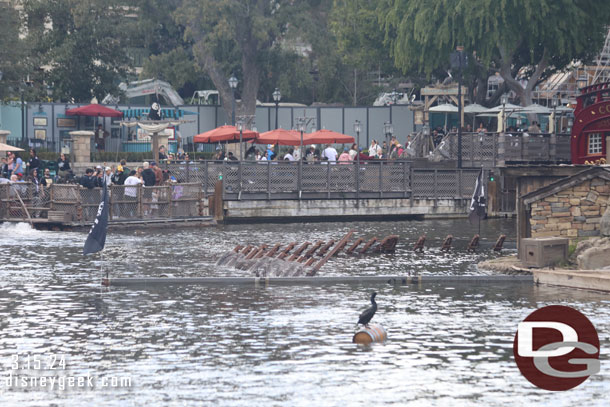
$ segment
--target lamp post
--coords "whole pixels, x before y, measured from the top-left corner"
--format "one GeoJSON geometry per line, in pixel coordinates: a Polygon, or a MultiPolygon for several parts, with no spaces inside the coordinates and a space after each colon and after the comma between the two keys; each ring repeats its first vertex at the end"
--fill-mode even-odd
{"type": "Polygon", "coordinates": [[[551,103],[553,108],[552,117],[552,129],[550,129],[553,134],[557,133],[556,128],[556,109],[558,105],[558,97],[556,93],[552,98],[551,103]]]}
{"type": "Polygon", "coordinates": [[[429,125],[425,124],[422,128],[422,132],[424,136],[424,138],[428,144],[427,143],[427,147],[428,149],[431,145],[432,144],[429,138],[430,134],[430,129],[429,125]]]}
{"type": "Polygon", "coordinates": [[[237,130],[239,130],[240,134],[239,143],[239,158],[241,162],[243,160],[242,147],[243,128],[243,124],[242,120],[240,120],[236,122],[237,130]]]}
{"type": "Polygon", "coordinates": [[[506,121],[505,106],[508,102],[508,96],[507,94],[503,94],[501,97],[502,111],[502,132],[505,132],[506,130],[506,121]]]}
{"type": "Polygon", "coordinates": [[[357,147],[356,151],[357,153],[356,158],[357,156],[356,177],[356,190],[358,193],[359,189],[359,182],[360,160],[360,141],[361,123],[359,120],[355,120],[354,125],[354,131],[356,132],[357,138],[357,147]]]}
{"type": "Polygon", "coordinates": [[[462,129],[463,125],[462,118],[462,96],[461,89],[463,68],[466,68],[468,64],[467,58],[463,51],[465,47],[461,46],[457,46],[455,51],[450,54],[450,61],[452,69],[457,69],[458,73],[458,143],[458,151],[457,164],[458,168],[462,168],[462,129]]]}
{"type": "MultiPolygon", "coordinates": [[[[389,140],[392,135],[394,130],[393,128],[393,124],[390,122],[385,122],[383,127],[385,136],[386,136],[386,145],[388,149],[388,153],[389,151],[389,140]]],[[[384,152],[384,155],[386,159],[388,158],[386,152],[384,152]]]]}
{"type": "Polygon", "coordinates": [[[230,87],[232,91],[232,125],[235,125],[235,90],[238,84],[238,79],[233,75],[229,78],[228,82],[230,87]]]}
{"type": "Polygon", "coordinates": [[[279,89],[280,88],[275,88],[275,89],[272,95],[275,103],[275,127],[277,130],[278,126],[278,109],[279,103],[281,99],[281,93],[279,89]]]}

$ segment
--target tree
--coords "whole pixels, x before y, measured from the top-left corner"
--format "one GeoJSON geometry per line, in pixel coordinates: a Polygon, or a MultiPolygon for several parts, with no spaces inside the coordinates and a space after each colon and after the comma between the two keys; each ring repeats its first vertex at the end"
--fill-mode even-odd
{"type": "Polygon", "coordinates": [[[378,14],[385,31],[385,39],[392,52],[396,65],[404,71],[415,70],[430,75],[434,70],[447,65],[448,55],[458,45],[463,45],[472,56],[470,61],[484,68],[483,72],[491,69],[499,71],[507,86],[516,93],[522,104],[531,104],[533,90],[543,77],[551,72],[563,69],[573,60],[589,60],[601,47],[610,13],[610,3],[591,0],[521,0],[505,1],[483,0],[444,0],[440,1],[412,0],[383,0],[378,9],[378,14]],[[523,87],[518,79],[527,79],[527,86],[523,87]]]}
{"type": "Polygon", "coordinates": [[[290,1],[272,0],[220,0],[216,1],[184,0],[175,17],[185,22],[187,37],[193,41],[193,53],[198,63],[211,79],[219,92],[223,107],[230,118],[232,110],[232,91],[228,84],[228,77],[233,74],[240,79],[239,88],[241,102],[237,104],[237,114],[254,115],[256,100],[260,84],[261,66],[261,56],[274,47],[279,45],[282,35],[287,30],[288,16],[299,8],[290,1]]]}
{"type": "Polygon", "coordinates": [[[117,93],[119,79],[125,76],[129,60],[127,56],[128,36],[122,31],[127,23],[124,2],[117,0],[23,0],[24,25],[27,35],[24,41],[32,46],[27,60],[34,83],[38,85],[40,99],[46,95],[44,85],[52,86],[55,100],[82,102],[87,102],[94,96],[100,101],[107,93],[117,93]]]}
{"type": "Polygon", "coordinates": [[[19,35],[19,14],[13,1],[7,2],[0,2],[0,72],[2,77],[0,79],[0,100],[11,99],[17,98],[19,93],[19,84],[23,82],[24,78],[22,77],[23,69],[22,64],[25,50],[19,35]]]}
{"type": "Polygon", "coordinates": [[[351,94],[353,105],[357,105],[361,99],[370,99],[370,93],[375,94],[380,90],[376,87],[367,89],[364,85],[366,84],[366,75],[370,72],[377,71],[380,77],[382,73],[393,74],[395,70],[388,48],[384,45],[384,34],[379,26],[375,2],[364,0],[335,0],[333,6],[330,18],[330,27],[332,32],[336,37],[336,48],[343,62],[353,74],[353,86],[346,86],[347,91],[351,94]]]}

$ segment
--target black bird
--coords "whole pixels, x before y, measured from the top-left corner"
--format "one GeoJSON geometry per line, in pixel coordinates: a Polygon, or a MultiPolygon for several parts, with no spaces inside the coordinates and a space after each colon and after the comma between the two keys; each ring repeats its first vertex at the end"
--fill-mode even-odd
{"type": "Polygon", "coordinates": [[[372,306],[367,309],[360,314],[359,319],[357,324],[362,324],[368,328],[368,324],[371,320],[375,314],[377,310],[377,305],[375,301],[376,293],[377,292],[373,292],[370,299],[372,306]]]}

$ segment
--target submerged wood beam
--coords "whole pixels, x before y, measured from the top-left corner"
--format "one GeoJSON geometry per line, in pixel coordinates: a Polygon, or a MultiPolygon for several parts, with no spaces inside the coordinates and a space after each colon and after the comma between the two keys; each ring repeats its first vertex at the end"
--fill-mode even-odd
{"type": "Polygon", "coordinates": [[[336,240],[332,239],[329,241],[319,250],[318,255],[320,256],[324,256],[329,249],[335,242],[335,241],[336,240]]]}
{"type": "Polygon", "coordinates": [[[277,252],[281,246],[281,245],[282,244],[278,243],[265,255],[268,257],[273,257],[277,252]]]}
{"type": "Polygon", "coordinates": [[[358,238],[346,251],[346,253],[350,254],[365,240],[362,238],[358,238]]]}
{"type": "Polygon", "coordinates": [[[350,239],[354,232],[353,230],[350,230],[332,250],[323,258],[317,263],[307,275],[310,276],[314,276],[319,269],[341,248],[344,247],[348,240],[350,239]]]}
{"type": "Polygon", "coordinates": [[[311,242],[305,242],[298,248],[288,260],[288,261],[292,261],[296,260],[305,249],[310,245],[311,245],[311,242]]]}
{"type": "Polygon", "coordinates": [[[292,242],[279,254],[278,258],[281,259],[285,258],[291,250],[295,247],[297,243],[296,242],[292,242]]]}
{"type": "Polygon", "coordinates": [[[361,254],[363,254],[377,241],[377,237],[372,237],[359,252],[361,254]]]}
{"type": "Polygon", "coordinates": [[[316,250],[321,247],[324,242],[324,241],[319,240],[305,253],[304,257],[308,258],[313,256],[316,250]]]}

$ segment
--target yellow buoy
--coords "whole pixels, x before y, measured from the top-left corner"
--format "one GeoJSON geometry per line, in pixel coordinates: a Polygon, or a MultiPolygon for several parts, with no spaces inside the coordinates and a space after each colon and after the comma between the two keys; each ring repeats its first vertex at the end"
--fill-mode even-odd
{"type": "Polygon", "coordinates": [[[353,339],[353,343],[362,344],[369,344],[373,342],[384,342],[387,338],[387,333],[384,328],[380,325],[374,324],[369,324],[368,328],[365,326],[361,328],[354,334],[353,339]]]}

